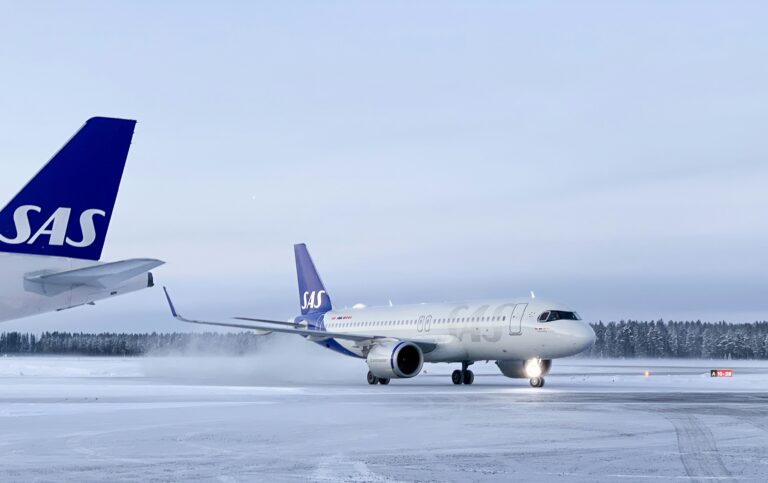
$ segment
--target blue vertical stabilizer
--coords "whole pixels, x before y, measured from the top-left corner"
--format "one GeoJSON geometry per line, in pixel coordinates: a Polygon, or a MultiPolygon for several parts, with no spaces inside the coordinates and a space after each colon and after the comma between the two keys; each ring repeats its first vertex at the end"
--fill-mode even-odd
{"type": "Polygon", "coordinates": [[[302,315],[313,314],[320,314],[332,310],[332,304],[329,296],[322,282],[306,247],[304,243],[294,245],[295,256],[299,290],[301,311],[302,315]]]}
{"type": "Polygon", "coordinates": [[[8,252],[98,260],[101,255],[133,134],[136,121],[110,118],[96,117],[90,119],[69,141],[0,212],[0,251],[8,252]]]}

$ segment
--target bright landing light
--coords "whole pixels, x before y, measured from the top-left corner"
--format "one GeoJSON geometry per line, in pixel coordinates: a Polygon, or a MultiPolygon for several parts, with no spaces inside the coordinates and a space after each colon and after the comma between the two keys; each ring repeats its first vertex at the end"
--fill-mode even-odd
{"type": "Polygon", "coordinates": [[[526,374],[529,378],[540,377],[542,373],[541,363],[539,359],[531,359],[526,362],[524,368],[526,374]]]}

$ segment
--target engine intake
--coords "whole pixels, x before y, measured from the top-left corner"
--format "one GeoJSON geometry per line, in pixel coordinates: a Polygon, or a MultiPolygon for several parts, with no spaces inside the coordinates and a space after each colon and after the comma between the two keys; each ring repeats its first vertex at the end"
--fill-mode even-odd
{"type": "Polygon", "coordinates": [[[398,342],[388,342],[374,346],[369,352],[367,356],[366,361],[370,370],[376,377],[383,378],[410,378],[415,376],[421,371],[424,360],[423,354],[420,348],[414,343],[405,341],[398,342]]]}

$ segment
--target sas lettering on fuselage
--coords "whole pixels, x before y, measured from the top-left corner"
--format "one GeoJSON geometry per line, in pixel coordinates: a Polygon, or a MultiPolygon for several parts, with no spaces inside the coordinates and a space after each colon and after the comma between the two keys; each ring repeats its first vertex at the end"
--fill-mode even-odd
{"type": "MultiPolygon", "coordinates": [[[[504,332],[503,327],[498,324],[484,327],[482,331],[475,325],[461,323],[458,327],[452,327],[447,331],[449,335],[453,335],[463,342],[479,343],[483,341],[494,343],[501,340],[504,332]]],[[[462,305],[453,308],[448,315],[449,319],[458,318],[463,315],[470,315],[474,317],[480,317],[485,316],[490,307],[486,305],[481,307],[471,313],[465,312],[471,308],[466,305],[462,305]]],[[[500,317],[504,309],[508,307],[507,303],[492,310],[492,315],[500,317]]]]}
{"type": "Polygon", "coordinates": [[[82,235],[82,239],[78,241],[67,236],[72,208],[62,207],[56,209],[53,213],[33,234],[29,216],[30,212],[42,213],[42,208],[34,205],[21,205],[14,212],[13,218],[16,230],[16,237],[10,238],[0,234],[0,242],[13,245],[26,244],[34,244],[41,236],[48,236],[48,245],[57,246],[62,246],[66,244],[73,247],[82,248],[92,245],[96,239],[96,232],[93,218],[97,215],[105,217],[107,212],[99,209],[87,209],[80,214],[79,222],[82,235]]]}
{"type": "Polygon", "coordinates": [[[322,300],[322,296],[326,293],[324,289],[319,291],[305,292],[304,291],[302,304],[301,308],[302,310],[309,309],[316,309],[321,307],[323,303],[322,300]]]}

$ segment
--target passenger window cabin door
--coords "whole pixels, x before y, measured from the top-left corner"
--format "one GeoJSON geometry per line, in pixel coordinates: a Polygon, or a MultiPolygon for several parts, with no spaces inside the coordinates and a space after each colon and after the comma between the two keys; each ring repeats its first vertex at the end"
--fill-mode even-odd
{"type": "Polygon", "coordinates": [[[522,304],[516,304],[514,308],[510,317],[510,322],[509,331],[510,335],[521,335],[522,331],[522,320],[526,309],[528,305],[526,302],[522,304]]]}

